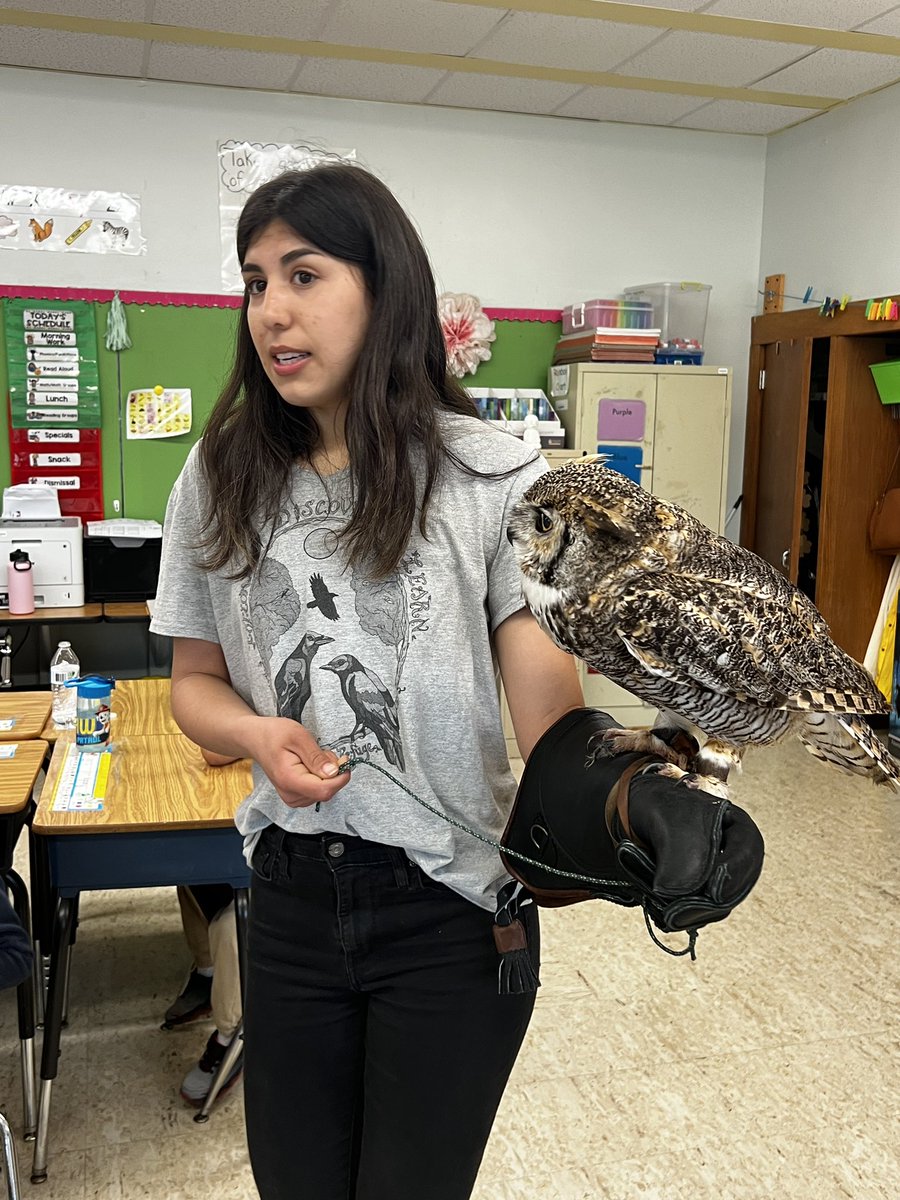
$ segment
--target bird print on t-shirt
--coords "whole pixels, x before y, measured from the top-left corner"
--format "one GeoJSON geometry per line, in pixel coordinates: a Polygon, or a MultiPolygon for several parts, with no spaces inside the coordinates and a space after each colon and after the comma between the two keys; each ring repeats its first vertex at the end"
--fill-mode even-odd
{"type": "Polygon", "coordinates": [[[336,621],[340,618],[335,604],[337,593],[331,592],[321,574],[316,573],[309,577],[309,581],[314,599],[306,604],[309,609],[317,608],[324,617],[332,621],[336,621]]]}
{"type": "Polygon", "coordinates": [[[374,735],[390,763],[405,771],[396,704],[394,698],[379,677],[351,654],[341,654],[319,669],[330,671],[338,676],[343,696],[357,719],[349,738],[350,742],[369,731],[374,735]]]}
{"type": "Polygon", "coordinates": [[[311,662],[320,647],[333,642],[334,638],[312,631],[308,631],[294,650],[284,662],[275,679],[275,688],[279,714],[292,718],[298,722],[302,721],[303,710],[311,694],[311,662]]]}

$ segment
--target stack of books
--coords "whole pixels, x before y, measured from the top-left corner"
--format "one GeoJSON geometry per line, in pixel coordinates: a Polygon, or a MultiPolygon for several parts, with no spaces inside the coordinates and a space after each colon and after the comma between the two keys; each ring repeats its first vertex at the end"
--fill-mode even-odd
{"type": "Polygon", "coordinates": [[[552,361],[554,365],[584,362],[626,362],[653,363],[659,345],[660,329],[620,329],[599,327],[564,335],[557,342],[552,361]]]}

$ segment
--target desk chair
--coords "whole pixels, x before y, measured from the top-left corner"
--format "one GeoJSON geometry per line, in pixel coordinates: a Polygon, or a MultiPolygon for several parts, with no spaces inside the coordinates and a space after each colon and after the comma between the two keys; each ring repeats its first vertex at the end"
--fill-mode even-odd
{"type": "MultiPolygon", "coordinates": [[[[31,934],[32,927],[29,897],[25,882],[13,867],[13,855],[18,838],[32,811],[32,789],[47,750],[47,744],[39,739],[19,743],[14,759],[4,760],[3,787],[0,796],[0,883],[10,894],[15,912],[25,929],[31,934]]],[[[35,1138],[37,1125],[34,1039],[35,1027],[35,976],[32,972],[17,988],[17,1001],[23,1094],[24,1134],[28,1140],[35,1138]]]]}
{"type": "MultiPolygon", "coordinates": [[[[202,1107],[193,1119],[195,1123],[206,1123],[209,1118],[213,1105],[230,1073],[243,1050],[243,1021],[241,1021],[216,1071],[202,1107]]],[[[246,888],[235,890],[234,900],[237,930],[238,959],[242,999],[245,995],[246,983],[246,936],[249,912],[249,894],[246,888]]]]}
{"type": "Polygon", "coordinates": [[[15,1142],[8,1123],[4,1115],[0,1112],[0,1134],[3,1144],[3,1163],[8,1200],[20,1200],[21,1194],[20,1190],[15,1142]]]}

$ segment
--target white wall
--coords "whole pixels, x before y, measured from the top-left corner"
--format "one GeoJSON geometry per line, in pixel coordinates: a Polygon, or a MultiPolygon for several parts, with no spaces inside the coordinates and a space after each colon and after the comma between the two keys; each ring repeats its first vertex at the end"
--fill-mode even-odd
{"type": "Polygon", "coordinates": [[[220,140],[303,141],[356,150],[360,160],[389,184],[421,228],[442,289],[473,292],[488,306],[554,308],[583,299],[620,293],[626,285],[691,278],[712,285],[705,361],[735,368],[730,499],[740,492],[750,317],[756,312],[766,143],[760,138],[527,116],[337,100],[175,84],[149,83],[0,68],[0,182],[139,193],[147,254],[137,257],[0,251],[0,283],[200,292],[220,292],[216,148],[220,140]]]}
{"type": "MultiPolygon", "coordinates": [[[[760,284],[766,274],[785,273],[787,295],[801,298],[811,284],[816,297],[846,293],[855,298],[897,296],[900,291],[900,222],[896,213],[900,196],[900,136],[900,85],[895,85],[768,139],[760,284]]],[[[787,299],[785,308],[803,307],[795,300],[787,299]]]]}

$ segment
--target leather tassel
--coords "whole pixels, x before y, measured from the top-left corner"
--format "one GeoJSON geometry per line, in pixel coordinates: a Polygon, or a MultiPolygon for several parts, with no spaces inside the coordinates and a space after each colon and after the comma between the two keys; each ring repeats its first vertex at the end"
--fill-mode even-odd
{"type": "Polygon", "coordinates": [[[499,994],[522,994],[535,992],[540,985],[540,981],[534,969],[528,949],[525,929],[520,919],[516,918],[504,925],[495,924],[493,928],[494,938],[500,957],[499,976],[499,994]]]}

